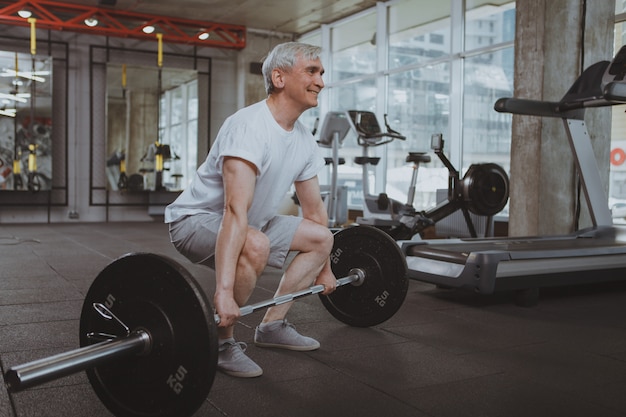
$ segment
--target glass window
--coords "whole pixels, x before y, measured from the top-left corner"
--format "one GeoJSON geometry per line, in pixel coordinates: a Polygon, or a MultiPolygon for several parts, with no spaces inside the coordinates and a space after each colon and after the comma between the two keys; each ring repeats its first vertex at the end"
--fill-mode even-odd
{"type": "MultiPolygon", "coordinates": [[[[339,175],[338,186],[348,186],[347,202],[350,208],[361,209],[363,203],[362,186],[362,174],[363,166],[354,163],[355,157],[364,155],[366,149],[358,145],[355,132],[349,132],[345,138],[339,153],[341,157],[345,159],[345,164],[339,166],[338,171],[339,175]]],[[[374,77],[360,81],[338,86],[329,90],[331,106],[331,111],[364,110],[375,112],[377,91],[374,77]]],[[[375,176],[372,171],[369,178],[370,191],[374,193],[375,181],[375,176]]],[[[371,153],[368,148],[368,156],[375,156],[377,150],[371,153]]]]}
{"type": "Polygon", "coordinates": [[[498,163],[508,172],[510,167],[511,115],[494,111],[494,104],[500,97],[513,97],[513,47],[471,57],[465,60],[464,83],[463,147],[462,158],[463,167],[467,167],[471,164],[487,162],[498,163]]]}
{"type": "MultiPolygon", "coordinates": [[[[389,197],[406,203],[412,172],[412,164],[405,163],[408,152],[430,152],[430,138],[433,133],[444,133],[444,138],[448,138],[450,107],[450,72],[448,62],[395,74],[389,76],[388,101],[388,118],[391,128],[406,136],[406,141],[396,140],[387,145],[387,182],[386,191],[389,197]]],[[[436,157],[431,157],[431,162],[419,165],[415,197],[412,203],[416,209],[423,210],[436,205],[436,188],[447,188],[447,171],[436,157]]]]}
{"type": "Polygon", "coordinates": [[[450,10],[451,2],[440,1],[436,2],[409,0],[395,4],[389,8],[389,65],[391,69],[413,64],[418,64],[450,53],[450,10]]]}
{"type": "MultiPolygon", "coordinates": [[[[381,156],[381,161],[370,176],[370,192],[376,194],[384,191],[393,199],[406,202],[412,167],[406,161],[407,152],[427,152],[431,154],[431,163],[420,165],[414,206],[420,210],[435,206],[436,188],[448,188],[448,171],[430,149],[430,137],[436,133],[443,133],[447,152],[459,156],[462,167],[457,167],[462,173],[472,162],[496,162],[509,171],[511,116],[495,112],[493,105],[498,98],[512,95],[513,75],[513,42],[515,34],[515,2],[508,0],[454,0],[434,2],[423,0],[398,0],[384,4],[380,3],[368,12],[330,24],[328,32],[319,30],[302,38],[304,42],[318,41],[328,54],[325,79],[326,87],[320,107],[306,112],[302,119],[312,126],[316,117],[323,119],[326,112],[351,109],[373,111],[385,130],[383,117],[386,113],[391,128],[406,136],[406,141],[396,140],[383,146],[368,148],[369,156],[381,156]],[[463,53],[452,55],[453,40],[465,39],[463,53]],[[466,13],[457,13],[464,4],[466,13]],[[452,26],[453,20],[464,24],[452,26]],[[376,13],[385,13],[384,19],[376,13]]],[[[339,182],[349,185],[349,208],[361,209],[362,196],[360,188],[362,166],[353,163],[355,156],[361,156],[364,150],[356,142],[356,135],[349,133],[343,143],[339,153],[347,162],[339,167],[339,182]]],[[[328,179],[321,175],[322,184],[328,179]]]]}
{"type": "Polygon", "coordinates": [[[168,189],[175,190],[183,189],[191,180],[197,168],[197,137],[198,101],[197,80],[194,79],[181,85],[166,91],[161,98],[160,103],[161,108],[160,127],[160,136],[162,143],[170,146],[171,158],[166,161],[163,176],[163,183],[168,189]]]}
{"type": "Polygon", "coordinates": [[[367,74],[373,74],[376,70],[376,48],[375,44],[376,26],[376,13],[368,13],[360,17],[355,18],[332,29],[332,45],[331,49],[332,59],[332,70],[326,72],[331,74],[330,81],[335,82],[367,74]]]}
{"type": "Polygon", "coordinates": [[[182,123],[184,116],[183,112],[186,111],[186,106],[183,105],[183,88],[176,88],[171,91],[170,98],[171,102],[169,116],[170,114],[170,125],[178,125],[182,123]]]}
{"type": "Polygon", "coordinates": [[[515,3],[508,0],[501,0],[497,1],[489,0],[466,0],[465,39],[465,49],[470,50],[482,47],[486,44],[491,45],[514,40],[515,36],[515,3]]]}
{"type": "Polygon", "coordinates": [[[183,178],[186,178],[185,184],[189,184],[197,169],[198,153],[197,139],[198,133],[198,123],[197,118],[195,119],[189,120],[187,127],[187,133],[186,164],[180,168],[183,173],[184,171],[187,175],[183,174],[183,178]]]}
{"type": "Polygon", "coordinates": [[[187,85],[187,116],[188,120],[196,120],[198,117],[198,95],[197,82],[195,80],[187,85]]]}

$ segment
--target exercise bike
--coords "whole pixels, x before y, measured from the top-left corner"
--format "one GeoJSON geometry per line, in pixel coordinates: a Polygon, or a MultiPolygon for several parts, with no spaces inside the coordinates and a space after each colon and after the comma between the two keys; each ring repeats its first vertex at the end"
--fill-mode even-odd
{"type": "Polygon", "coordinates": [[[369,224],[375,223],[374,225],[382,228],[396,225],[401,216],[416,213],[413,205],[417,175],[420,163],[428,163],[432,159],[424,152],[409,152],[406,159],[406,163],[413,162],[413,172],[406,204],[394,199],[390,199],[384,191],[376,195],[370,194],[369,178],[370,174],[369,166],[377,166],[381,158],[369,156],[369,148],[385,145],[395,140],[406,140],[405,136],[391,128],[385,115],[386,132],[382,132],[374,112],[350,110],[348,114],[353,128],[357,135],[357,142],[363,149],[362,156],[354,158],[354,162],[362,167],[363,219],[373,219],[369,224]]]}
{"type": "MultiPolygon", "coordinates": [[[[320,137],[317,142],[319,146],[326,148],[332,148],[332,157],[325,157],[325,164],[331,167],[331,175],[330,186],[320,186],[327,209],[328,215],[328,227],[333,228],[339,227],[347,222],[347,212],[346,191],[347,187],[343,187],[341,194],[338,185],[338,166],[345,164],[345,159],[338,156],[339,149],[351,127],[345,112],[331,111],[326,114],[320,130],[320,137]]],[[[315,135],[317,128],[318,119],[312,133],[315,135]]]]}
{"type": "MultiPolygon", "coordinates": [[[[357,224],[373,226],[384,231],[397,240],[410,240],[439,221],[461,209],[469,232],[472,237],[478,237],[470,214],[492,217],[503,209],[508,202],[509,188],[509,180],[505,170],[495,163],[472,164],[461,179],[459,172],[443,153],[444,142],[442,134],[434,134],[431,138],[431,148],[448,170],[448,195],[446,200],[426,211],[416,211],[413,206],[418,167],[420,162],[430,162],[430,155],[418,152],[410,152],[405,161],[413,163],[413,172],[406,204],[388,198],[384,192],[376,196],[369,194],[369,174],[368,165],[377,165],[379,158],[368,157],[368,147],[384,145],[396,139],[405,140],[405,137],[389,127],[386,116],[384,121],[388,132],[382,132],[374,112],[350,110],[348,114],[353,128],[358,136],[357,143],[363,147],[363,156],[355,159],[356,163],[363,166],[363,174],[364,216],[356,219],[357,224]]],[[[487,221],[488,228],[492,221],[487,221]]]]}

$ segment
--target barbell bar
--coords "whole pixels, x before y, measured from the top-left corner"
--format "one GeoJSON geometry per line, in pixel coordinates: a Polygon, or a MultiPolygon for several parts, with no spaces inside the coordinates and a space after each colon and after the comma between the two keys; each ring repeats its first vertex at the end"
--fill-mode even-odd
{"type": "Polygon", "coordinates": [[[78,372],[93,367],[103,364],[112,359],[138,355],[148,351],[152,341],[149,333],[143,330],[138,330],[128,335],[118,339],[110,339],[91,345],[17,366],[8,370],[5,375],[5,383],[9,392],[16,392],[78,372]]]}
{"type": "MultiPolygon", "coordinates": [[[[287,303],[306,296],[324,292],[325,286],[320,284],[321,285],[316,285],[300,291],[283,295],[269,299],[253,304],[240,307],[240,315],[243,316],[248,315],[260,309],[287,303]]],[[[349,284],[356,286],[362,285],[366,277],[365,272],[359,268],[353,268],[348,276],[336,279],[336,288],[349,284]]],[[[218,314],[215,314],[214,317],[216,324],[220,324],[220,318],[218,314]]]]}
{"type": "MultiPolygon", "coordinates": [[[[160,255],[134,252],[118,258],[102,270],[87,291],[80,317],[80,348],[10,368],[4,376],[8,391],[15,392],[84,370],[95,392],[103,404],[116,416],[192,416],[207,398],[217,371],[217,317],[203,290],[187,270],[174,260],[160,255]]],[[[339,277],[336,291],[327,296],[322,295],[324,285],[316,285],[304,290],[241,307],[242,317],[264,307],[282,304],[312,294],[318,294],[324,306],[335,318],[349,325],[364,327],[380,324],[394,315],[404,300],[408,287],[406,260],[396,242],[384,232],[368,226],[355,226],[335,233],[335,243],[330,257],[333,273],[339,277]]]]}

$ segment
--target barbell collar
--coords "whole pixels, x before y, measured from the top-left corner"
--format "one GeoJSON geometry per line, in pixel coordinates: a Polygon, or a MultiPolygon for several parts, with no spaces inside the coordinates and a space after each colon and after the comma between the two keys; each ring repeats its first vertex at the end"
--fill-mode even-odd
{"type": "Polygon", "coordinates": [[[5,382],[9,392],[16,392],[94,367],[114,359],[143,354],[150,350],[151,336],[145,330],[137,330],[128,336],[104,341],[73,350],[37,360],[11,368],[5,375],[5,382]]]}
{"type": "MultiPolygon", "coordinates": [[[[244,316],[263,308],[284,304],[295,300],[302,297],[323,292],[326,286],[319,284],[303,290],[278,296],[271,299],[264,300],[254,304],[247,305],[240,307],[240,316],[244,316]]],[[[365,271],[359,268],[353,268],[347,276],[337,279],[336,287],[352,284],[359,287],[364,281],[366,276],[365,271]]],[[[215,324],[219,324],[221,320],[218,314],[214,314],[215,324]]]]}

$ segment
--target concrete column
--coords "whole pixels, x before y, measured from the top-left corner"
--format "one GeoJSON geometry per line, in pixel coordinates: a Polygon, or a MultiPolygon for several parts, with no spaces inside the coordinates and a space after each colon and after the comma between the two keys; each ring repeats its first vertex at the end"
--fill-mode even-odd
{"type": "MultiPolygon", "coordinates": [[[[516,6],[515,76],[514,97],[554,101],[560,100],[584,68],[600,60],[610,60],[613,53],[613,27],[615,0],[517,0],[516,6]]],[[[526,116],[514,116],[512,129],[510,211],[509,234],[515,236],[547,235],[569,233],[577,227],[576,208],[578,204],[576,172],[562,121],[558,119],[544,119],[526,116]]],[[[586,114],[586,121],[607,192],[608,182],[610,135],[610,109],[589,109],[586,114]]],[[[583,207],[579,228],[590,225],[585,202],[583,196],[579,200],[583,207]]]]}

